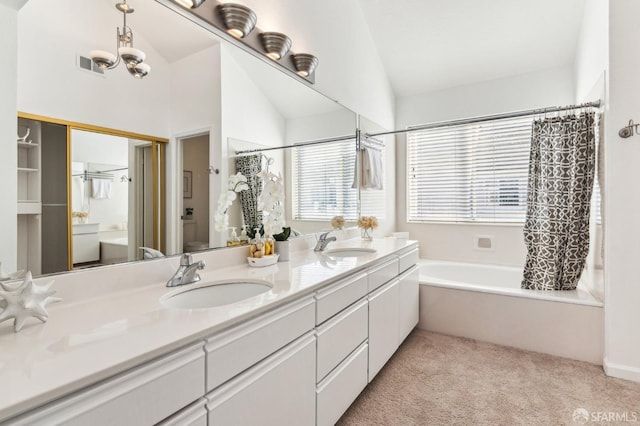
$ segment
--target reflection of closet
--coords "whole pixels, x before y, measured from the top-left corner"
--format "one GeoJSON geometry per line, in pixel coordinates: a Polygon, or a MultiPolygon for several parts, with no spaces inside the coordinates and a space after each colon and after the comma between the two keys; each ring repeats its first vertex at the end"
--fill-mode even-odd
{"type": "Polygon", "coordinates": [[[18,141],[17,171],[18,175],[18,202],[17,209],[18,247],[18,269],[29,269],[36,275],[68,270],[67,215],[67,126],[18,117],[18,135],[24,135],[30,129],[29,135],[24,142],[18,141]]]}

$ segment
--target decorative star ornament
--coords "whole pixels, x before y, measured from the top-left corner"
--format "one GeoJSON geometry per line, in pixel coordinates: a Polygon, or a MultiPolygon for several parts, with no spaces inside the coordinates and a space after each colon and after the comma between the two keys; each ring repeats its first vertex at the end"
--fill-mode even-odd
{"type": "Polygon", "coordinates": [[[2,264],[0,261],[0,281],[12,280],[21,278],[24,274],[24,270],[20,270],[15,272],[9,273],[5,273],[2,266],[2,264]]]}
{"type": "Polygon", "coordinates": [[[50,297],[56,292],[50,288],[54,281],[41,285],[36,285],[33,281],[31,272],[27,271],[24,282],[17,286],[10,286],[7,284],[0,283],[0,322],[14,318],[14,331],[19,332],[28,318],[34,317],[43,322],[47,322],[48,316],[46,305],[63,300],[56,297],[50,297]]]}

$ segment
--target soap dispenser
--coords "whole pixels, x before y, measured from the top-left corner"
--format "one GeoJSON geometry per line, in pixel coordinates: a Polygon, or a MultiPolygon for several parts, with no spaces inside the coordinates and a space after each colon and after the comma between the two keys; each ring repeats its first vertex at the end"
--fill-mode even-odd
{"type": "Polygon", "coordinates": [[[255,228],[255,233],[254,237],[251,242],[249,250],[250,257],[255,258],[262,258],[264,254],[264,242],[261,236],[259,228],[255,228]]]}
{"type": "Polygon", "coordinates": [[[231,227],[232,232],[230,237],[228,241],[227,240],[227,245],[228,247],[232,247],[239,246],[240,244],[240,240],[236,232],[236,227],[231,227]]]}
{"type": "Polygon", "coordinates": [[[242,227],[241,233],[239,238],[240,244],[241,245],[248,245],[249,243],[249,239],[247,234],[246,225],[245,223],[242,227]]]}

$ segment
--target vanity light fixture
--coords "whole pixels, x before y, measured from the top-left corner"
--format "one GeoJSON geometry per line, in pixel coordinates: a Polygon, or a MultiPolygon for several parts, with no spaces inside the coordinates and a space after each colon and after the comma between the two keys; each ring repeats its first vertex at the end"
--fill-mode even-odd
{"type": "Polygon", "coordinates": [[[314,56],[310,54],[300,53],[292,55],[293,59],[297,72],[297,74],[305,78],[311,75],[315,70],[318,64],[318,59],[314,56]]]}
{"type": "Polygon", "coordinates": [[[189,9],[194,9],[200,6],[205,0],[173,0],[174,2],[179,4],[189,9]]]}
{"type": "Polygon", "coordinates": [[[266,56],[276,61],[277,61],[284,57],[288,52],[291,49],[292,43],[290,38],[284,34],[276,32],[262,32],[260,36],[265,52],[266,56]]]}
{"type": "Polygon", "coordinates": [[[133,47],[133,33],[131,29],[127,24],[127,15],[134,12],[134,9],[123,0],[121,3],[116,3],[115,7],[123,13],[123,25],[122,32],[118,26],[117,31],[117,56],[109,52],[100,50],[93,50],[88,54],[92,60],[101,70],[112,69],[118,66],[122,60],[125,64],[127,69],[133,77],[141,79],[147,75],[150,71],[150,66],[143,62],[146,56],[144,52],[133,47]]]}
{"type": "Polygon", "coordinates": [[[257,20],[256,14],[250,9],[244,5],[232,3],[225,3],[217,6],[218,12],[226,28],[227,33],[238,39],[246,37],[255,27],[257,20]]]}

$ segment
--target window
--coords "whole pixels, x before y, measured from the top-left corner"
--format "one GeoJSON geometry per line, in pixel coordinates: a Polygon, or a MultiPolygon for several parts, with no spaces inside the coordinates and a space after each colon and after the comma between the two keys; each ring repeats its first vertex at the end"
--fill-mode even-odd
{"type": "MultiPolygon", "coordinates": [[[[480,122],[469,124],[408,131],[408,221],[417,222],[524,223],[526,212],[528,165],[533,115],[521,117],[480,122]]],[[[595,211],[596,224],[601,224],[600,204],[601,200],[600,190],[596,176],[593,190],[592,207],[595,211]]],[[[596,123],[596,144],[599,144],[599,127],[596,123]]]]}
{"type": "Polygon", "coordinates": [[[357,219],[358,189],[352,187],[355,173],[355,140],[349,140],[332,143],[325,143],[292,148],[292,152],[293,220],[329,220],[338,214],[349,220],[357,219]]]}
{"type": "Polygon", "coordinates": [[[523,223],[526,212],[528,165],[533,115],[528,116],[409,131],[407,151],[408,221],[492,223],[523,223]]]}

